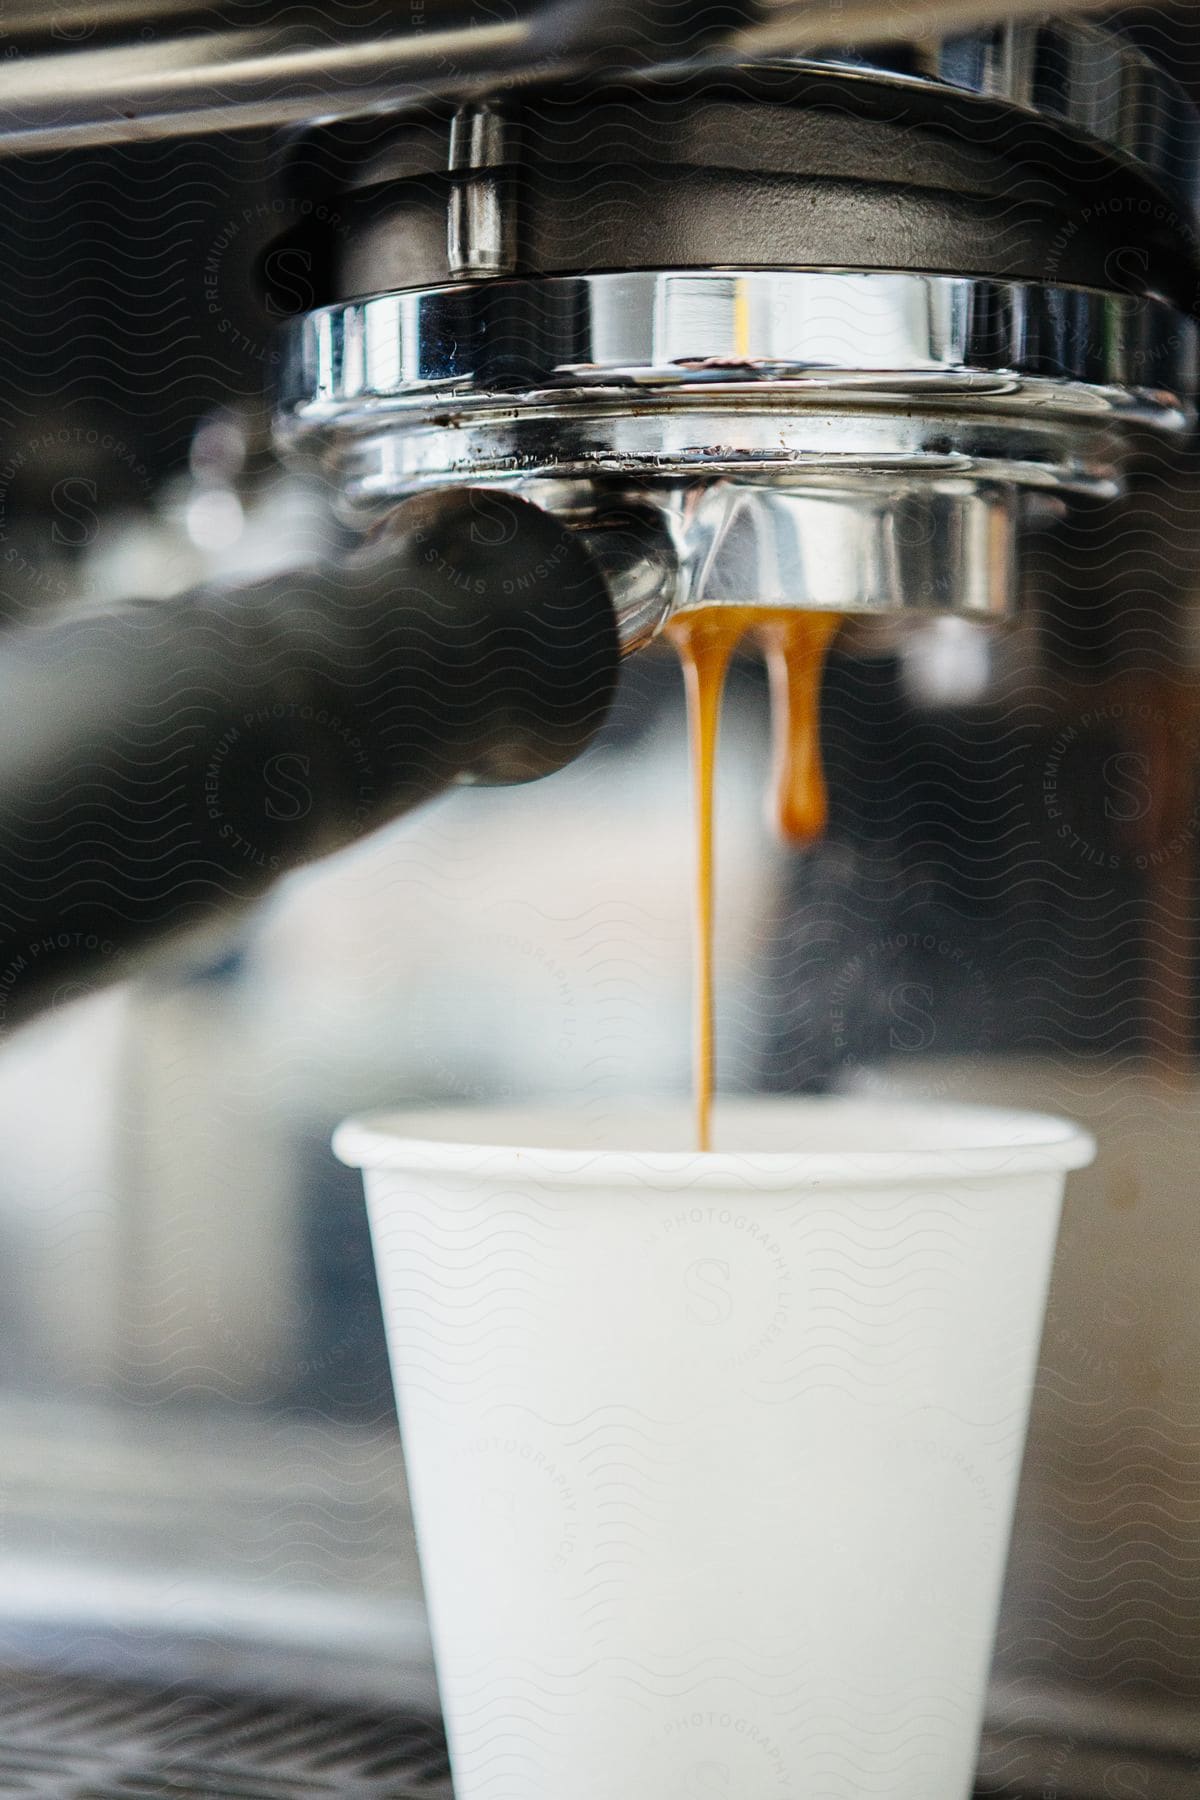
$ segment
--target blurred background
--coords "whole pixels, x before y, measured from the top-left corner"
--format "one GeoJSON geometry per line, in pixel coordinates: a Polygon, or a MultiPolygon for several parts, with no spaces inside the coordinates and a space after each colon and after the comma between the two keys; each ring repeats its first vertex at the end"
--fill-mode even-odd
{"type": "MultiPolygon", "coordinates": [[[[577,765],[533,788],[456,794],[284,887],[227,935],[90,996],[66,989],[51,1016],[0,1043],[0,1656],[55,1668],[268,1687],[362,1704],[433,1705],[433,1685],[359,1176],[332,1160],[329,1132],[348,1110],[553,1093],[575,1101],[684,1090],[689,1080],[690,820],[680,675],[666,654],[634,659],[606,733],[577,765]]],[[[1200,1088],[1196,1060],[1196,870],[1200,831],[1200,516],[1194,446],[1182,459],[1147,456],[1116,530],[1104,509],[1046,533],[1024,624],[996,639],[957,619],[899,638],[847,629],[832,654],[823,716],[833,818],[826,842],[802,853],[778,848],[763,822],[768,736],[764,674],[752,660],[736,666],[727,698],[719,793],[719,1034],[721,1091],[858,1089],[1036,1104],[1084,1120],[1100,1138],[1099,1162],[1071,1183],[999,1644],[983,1776],[994,1791],[1152,1796],[1200,1792],[1200,1088]]],[[[292,223],[280,135],[242,135],[7,161],[0,190],[0,601],[8,618],[283,567],[333,531],[319,480],[277,467],[266,430],[281,294],[299,311],[312,301],[302,252],[269,248],[292,223]]],[[[1156,40],[1200,92],[1200,36],[1186,7],[1156,40]]]]}

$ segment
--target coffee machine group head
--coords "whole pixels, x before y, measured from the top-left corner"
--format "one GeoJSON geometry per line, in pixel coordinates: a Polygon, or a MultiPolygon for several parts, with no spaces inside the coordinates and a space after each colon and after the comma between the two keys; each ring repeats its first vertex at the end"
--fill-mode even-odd
{"type": "MultiPolygon", "coordinates": [[[[459,780],[523,779],[550,772],[582,750],[603,718],[627,653],[699,609],[745,606],[901,621],[943,613],[1003,619],[1020,601],[1041,526],[1096,497],[1117,497],[1133,459],[1167,454],[1192,428],[1200,294],[1200,127],[1185,91],[1126,39],[1088,23],[1011,22],[935,38],[941,0],[913,0],[913,38],[897,43],[894,10],[867,1],[836,11],[858,47],[817,48],[832,9],[804,0],[747,0],[692,23],[689,8],[527,2],[512,30],[390,28],[345,44],[236,30],[115,51],[105,42],[22,61],[0,129],[0,153],[263,124],[288,128],[283,241],[305,258],[309,309],[287,321],[275,426],[283,455],[327,472],[349,539],[345,560],[231,590],[72,617],[8,635],[0,668],[0,832],[13,841],[11,962],[45,936],[85,867],[95,940],[130,950],[258,893],[277,875],[459,780]],[[244,829],[281,755],[306,768],[313,803],[290,828],[244,829]],[[102,768],[108,788],[76,805],[63,772],[102,768]],[[168,847],[146,796],[167,770],[168,847]],[[29,819],[68,819],[49,847],[29,819]],[[892,47],[864,48],[886,23],[892,47]]],[[[62,984],[59,960],[23,992],[33,1010],[62,984]]],[[[263,281],[295,261],[266,254],[263,281]]]]}
{"type": "Polygon", "coordinates": [[[852,614],[1008,616],[1017,604],[1032,534],[1081,496],[1118,494],[1131,447],[1186,432],[1194,390],[1200,259],[1194,226],[1200,138],[1191,105],[1172,80],[1121,39],[1089,24],[1013,24],[934,44],[542,84],[326,129],[298,145],[292,178],[325,304],[292,322],[279,416],[280,443],[323,460],[350,520],[374,525],[405,495],[450,482],[509,489],[584,532],[612,584],[625,648],[644,644],[680,609],[736,603],[852,614]]]}

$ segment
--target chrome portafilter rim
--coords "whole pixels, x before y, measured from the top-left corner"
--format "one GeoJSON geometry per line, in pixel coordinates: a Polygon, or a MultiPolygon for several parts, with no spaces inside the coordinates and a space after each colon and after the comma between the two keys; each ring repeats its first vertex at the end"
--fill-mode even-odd
{"type": "Polygon", "coordinates": [[[969,398],[990,408],[1074,414],[1118,413],[1170,429],[1184,423],[1196,377],[1196,323],[1159,298],[1022,282],[895,270],[642,270],[638,271],[459,283],[338,302],[301,317],[287,331],[279,426],[285,442],[309,426],[370,424],[387,410],[451,430],[459,421],[564,407],[572,395],[636,399],[640,411],[655,394],[671,407],[719,400],[746,410],[771,402],[810,408],[836,397],[881,405],[909,398],[969,398]]]}
{"type": "Polygon", "coordinates": [[[282,386],[278,436],[286,450],[315,453],[333,474],[349,517],[369,519],[409,492],[451,482],[507,486],[592,533],[607,555],[627,647],[646,641],[675,609],[724,603],[886,614],[936,610],[1002,616],[1015,606],[1022,525],[1072,495],[1116,493],[1129,443],[1144,433],[1178,437],[1192,425],[1198,325],[1162,299],[1018,282],[881,270],[654,270],[465,283],[341,302],[293,324],[282,386]]]}

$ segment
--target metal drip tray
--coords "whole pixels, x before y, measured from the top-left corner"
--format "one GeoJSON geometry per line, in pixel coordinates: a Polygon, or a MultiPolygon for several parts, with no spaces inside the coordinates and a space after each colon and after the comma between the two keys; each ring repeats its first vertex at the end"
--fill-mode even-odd
{"type": "MultiPolygon", "coordinates": [[[[25,1669],[0,1671],[0,1800],[13,1796],[61,1800],[322,1800],[454,1800],[441,1726],[422,1713],[201,1691],[189,1685],[110,1681],[25,1669]]],[[[1057,1800],[1097,1800],[1120,1791],[1149,1800],[1188,1800],[1195,1792],[1196,1762],[1180,1749],[1162,1756],[1138,1755],[1114,1742],[1081,1745],[1033,1730],[990,1732],[984,1741],[976,1800],[1029,1800],[1050,1794],[1057,1800]]]]}
{"type": "MultiPolygon", "coordinates": [[[[398,1441],[390,1421],[358,1430],[311,1418],[53,1406],[0,1400],[0,1434],[9,1450],[0,1499],[0,1800],[323,1800],[452,1800],[398,1441]]],[[[1145,1697],[1021,1674],[994,1681],[978,1772],[979,1800],[1195,1800],[1200,1790],[1200,1730],[1191,1696],[1145,1697]]],[[[1031,1522],[1070,1490],[1046,1480],[1030,1489],[1031,1522]]]]}
{"type": "Polygon", "coordinates": [[[60,1677],[47,1673],[7,1672],[0,1676],[0,1796],[53,1796],[53,1800],[311,1800],[336,1795],[343,1800],[452,1800],[444,1741],[435,1722],[411,1715],[199,1694],[190,1691],[60,1677]]]}

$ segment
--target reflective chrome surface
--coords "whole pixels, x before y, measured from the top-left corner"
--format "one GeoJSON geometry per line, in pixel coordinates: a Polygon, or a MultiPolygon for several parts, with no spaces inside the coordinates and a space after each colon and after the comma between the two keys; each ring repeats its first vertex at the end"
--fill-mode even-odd
{"type": "Polygon", "coordinates": [[[669,610],[702,604],[747,603],[868,613],[939,609],[985,614],[1011,611],[1019,587],[1023,523],[1071,492],[1116,493],[1130,427],[1181,432],[1189,418],[1198,328],[1159,301],[1023,285],[901,273],[664,271],[461,285],[350,302],[315,313],[295,325],[279,432],[284,442],[316,449],[335,476],[350,516],[370,522],[408,491],[449,481],[502,482],[586,528],[630,505],[670,541],[677,570],[672,588],[671,558],[624,547],[617,604],[626,649],[651,636],[669,610]]]}
{"type": "Polygon", "coordinates": [[[717,483],[675,500],[686,552],[675,610],[718,604],[751,604],[843,612],[951,610],[977,614],[1004,613],[1014,588],[1019,501],[1014,489],[961,482],[911,483],[871,479],[815,491],[764,484],[717,483]]]}
{"type": "MultiPolygon", "coordinates": [[[[662,483],[639,494],[641,509],[654,508],[653,522],[636,533],[585,528],[589,545],[605,565],[626,653],[646,644],[672,613],[701,606],[744,605],[864,614],[945,611],[982,616],[1005,614],[1016,588],[1022,499],[1015,487],[951,479],[910,481],[870,476],[819,485],[744,479],[662,483]],[[605,557],[604,537],[613,542],[605,557]]],[[[602,484],[536,481],[520,484],[524,494],[566,517],[586,521],[615,502],[602,484]]]]}
{"type": "MultiPolygon", "coordinates": [[[[15,39],[44,38],[49,30],[79,42],[118,23],[136,22],[143,27],[198,14],[210,18],[215,13],[237,14],[236,0],[227,0],[223,6],[202,4],[202,0],[52,0],[7,0],[3,15],[4,32],[15,39]]],[[[811,40],[814,31],[830,38],[829,0],[763,0],[738,38],[764,42],[774,31],[787,27],[811,40]]],[[[928,30],[938,21],[954,18],[971,24],[1043,9],[1014,0],[953,0],[910,0],[905,10],[910,23],[918,20],[928,30]]],[[[886,39],[885,25],[895,23],[895,9],[888,0],[837,0],[840,36],[868,31],[875,42],[886,39]]],[[[1098,9],[1098,0],[1066,0],[1056,9],[1063,14],[1098,9]]],[[[334,0],[327,0],[322,10],[334,17],[340,10],[334,0]]],[[[428,0],[427,10],[435,17],[441,9],[440,0],[428,0]]],[[[275,9],[282,15],[287,9],[286,0],[280,0],[275,9]]]]}
{"type": "MultiPolygon", "coordinates": [[[[387,110],[430,92],[466,98],[494,84],[564,74],[599,54],[610,63],[671,65],[701,55],[719,61],[791,53],[822,54],[833,41],[841,58],[849,46],[919,41],[936,79],[975,92],[973,68],[984,70],[985,91],[1003,97],[1009,70],[1019,71],[1018,103],[1031,93],[1038,109],[1054,114],[1054,85],[1103,82],[1102,95],[1070,111],[1071,121],[1157,169],[1159,117],[1180,125],[1152,67],[1133,52],[1119,67],[1088,49],[1068,57],[1064,76],[1061,51],[1007,47],[1002,37],[982,56],[932,48],[936,35],[1043,12],[1042,0],[908,0],[902,10],[885,0],[760,0],[742,27],[703,35],[691,8],[657,9],[651,18],[603,4],[569,9],[546,0],[511,0],[502,8],[475,8],[460,0],[429,0],[374,17],[352,3],[323,7],[319,28],[288,5],[255,7],[252,25],[237,5],[198,7],[175,0],[64,0],[52,8],[25,3],[2,10],[0,38],[9,48],[0,116],[0,151],[61,148],[252,126],[287,125],[387,110]]],[[[1091,0],[1059,0],[1058,14],[1087,10],[1091,0]]]]}
{"type": "Polygon", "coordinates": [[[67,57],[60,46],[13,56],[4,62],[4,90],[0,110],[0,147],[8,152],[69,148],[248,127],[296,124],[388,107],[453,77],[462,85],[482,76],[517,70],[538,53],[532,23],[511,13],[482,22],[465,7],[439,8],[446,19],[431,28],[355,33],[334,19],[317,31],[280,20],[263,26],[231,25],[229,29],[173,35],[144,42],[136,32],[125,41],[80,45],[67,57]]]}
{"type": "Polygon", "coordinates": [[[166,0],[122,0],[116,9],[67,1],[60,7],[0,9],[0,45],[9,39],[0,109],[0,151],[66,148],[250,127],[302,124],[385,110],[431,93],[469,95],[496,80],[511,82],[569,72],[599,53],[618,61],[626,54],[679,54],[703,41],[691,21],[682,17],[674,33],[661,43],[644,33],[640,47],[623,44],[629,17],[604,6],[565,9],[546,0],[507,0],[503,7],[477,6],[469,0],[420,0],[410,7],[345,3],[304,10],[286,5],[181,7],[166,0]]]}
{"type": "MultiPolygon", "coordinates": [[[[918,34],[927,40],[930,34],[962,31],[1001,20],[1046,17],[1046,0],[907,0],[902,9],[892,0],[761,0],[761,17],[734,36],[733,43],[756,55],[830,43],[879,45],[895,42],[901,34],[918,34]]],[[[1053,10],[1060,16],[1105,10],[1105,0],[1060,0],[1053,10]]]]}
{"type": "Polygon", "coordinates": [[[648,508],[638,500],[609,494],[602,499],[583,486],[572,492],[565,483],[552,501],[547,493],[535,494],[556,511],[581,522],[588,549],[604,573],[617,620],[619,640],[623,654],[642,646],[657,634],[676,602],[681,576],[680,558],[671,522],[662,510],[648,508]]]}
{"type": "Polygon", "coordinates": [[[539,401],[561,406],[568,390],[681,389],[710,400],[751,389],[756,408],[778,397],[791,407],[842,392],[856,399],[969,394],[973,403],[1075,413],[1136,412],[1165,425],[1181,424],[1181,407],[1195,382],[1197,327],[1165,303],[1142,297],[941,275],[818,270],[810,271],[649,271],[454,285],[346,302],[311,313],[293,325],[281,399],[295,422],[378,414],[381,407],[427,412],[441,425],[460,423],[465,405],[504,412],[539,401]]]}
{"type": "Polygon", "coordinates": [[[508,479],[637,477],[649,481],[701,476],[830,484],[851,473],[905,473],[1014,482],[1027,489],[1113,492],[1124,442],[1109,420],[1054,421],[1049,403],[1039,417],[1034,394],[1030,419],[971,407],[954,411],[914,406],[874,411],[849,405],[790,409],[779,403],[756,410],[730,399],[724,407],[671,404],[665,397],[642,403],[578,405],[489,414],[480,419],[442,424],[384,415],[372,423],[361,415],[318,433],[329,466],[336,467],[350,505],[427,485],[508,479]]]}

